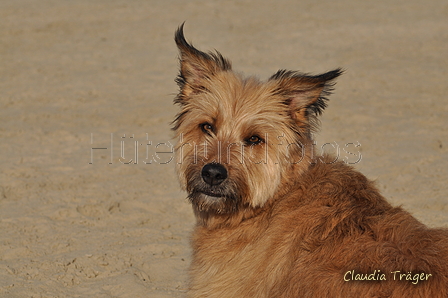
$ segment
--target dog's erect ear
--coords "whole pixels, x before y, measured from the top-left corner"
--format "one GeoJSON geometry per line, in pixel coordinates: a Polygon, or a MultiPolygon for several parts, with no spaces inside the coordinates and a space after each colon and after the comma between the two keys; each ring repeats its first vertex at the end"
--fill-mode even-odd
{"type": "Polygon", "coordinates": [[[274,93],[281,95],[285,98],[285,102],[288,104],[290,115],[298,124],[307,125],[313,128],[315,117],[321,114],[327,105],[326,103],[327,99],[333,89],[334,84],[334,79],[341,75],[343,71],[339,68],[323,74],[313,76],[292,71],[280,70],[268,79],[271,81],[275,81],[277,86],[274,93]]]}
{"type": "Polygon", "coordinates": [[[179,95],[179,101],[181,101],[192,93],[195,92],[200,92],[204,91],[204,80],[208,79],[217,73],[223,71],[231,70],[231,63],[218,52],[212,53],[205,53],[200,51],[195,48],[184,39],[183,29],[184,23],[177,30],[175,34],[175,41],[180,52],[180,72],[176,80],[176,81],[181,89],[181,93],[179,95]]]}

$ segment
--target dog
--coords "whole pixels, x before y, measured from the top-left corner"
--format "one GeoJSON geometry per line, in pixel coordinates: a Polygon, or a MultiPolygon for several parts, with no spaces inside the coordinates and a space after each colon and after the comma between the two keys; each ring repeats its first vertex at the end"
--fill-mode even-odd
{"type": "Polygon", "coordinates": [[[448,297],[448,229],[429,229],[400,207],[393,207],[382,197],[374,183],[345,163],[330,156],[314,157],[312,136],[318,125],[318,117],[326,107],[336,79],[343,72],[340,68],[316,76],[294,71],[280,70],[265,81],[233,72],[230,61],[216,51],[206,53],[197,49],[185,40],[182,24],[175,33],[175,41],[180,52],[180,72],[176,80],[181,90],[174,101],[181,108],[172,124],[179,142],[176,146],[177,171],[181,185],[188,194],[197,222],[192,237],[192,258],[188,297],[240,297],[272,298],[289,297],[448,297]]]}

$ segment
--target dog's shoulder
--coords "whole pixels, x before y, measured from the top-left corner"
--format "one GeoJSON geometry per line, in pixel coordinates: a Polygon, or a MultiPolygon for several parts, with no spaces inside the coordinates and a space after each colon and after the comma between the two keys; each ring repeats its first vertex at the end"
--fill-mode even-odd
{"type": "Polygon", "coordinates": [[[371,180],[351,166],[341,161],[332,162],[333,157],[323,156],[316,163],[312,164],[306,172],[298,179],[300,191],[303,197],[303,200],[324,201],[326,205],[348,205],[352,208],[356,205],[364,207],[386,210],[391,208],[391,206],[380,193],[376,186],[374,181],[371,180]]]}

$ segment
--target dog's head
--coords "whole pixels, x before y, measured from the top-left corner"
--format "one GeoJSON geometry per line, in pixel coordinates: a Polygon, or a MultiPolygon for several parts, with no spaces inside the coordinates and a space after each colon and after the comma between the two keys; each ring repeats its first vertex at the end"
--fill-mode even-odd
{"type": "Polygon", "coordinates": [[[176,80],[181,90],[174,102],[180,105],[181,110],[174,121],[174,129],[179,139],[176,149],[177,155],[177,169],[181,184],[187,191],[198,216],[227,216],[245,210],[255,209],[262,206],[279,191],[280,185],[286,185],[293,175],[298,176],[311,164],[311,132],[317,127],[317,118],[326,106],[326,101],[333,85],[333,80],[341,74],[340,69],[314,76],[292,71],[280,70],[264,82],[252,77],[245,77],[232,71],[231,63],[218,52],[206,53],[199,51],[185,40],[182,25],[175,34],[175,40],[180,52],[180,72],[176,80]]]}

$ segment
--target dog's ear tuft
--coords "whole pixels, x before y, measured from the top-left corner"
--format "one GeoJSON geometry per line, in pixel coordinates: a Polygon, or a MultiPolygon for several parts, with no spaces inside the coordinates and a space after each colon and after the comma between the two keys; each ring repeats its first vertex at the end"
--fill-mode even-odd
{"type": "Polygon", "coordinates": [[[183,32],[184,23],[177,30],[175,34],[175,41],[180,53],[180,72],[176,80],[181,90],[179,97],[179,101],[180,101],[194,92],[202,92],[205,88],[203,82],[219,72],[224,71],[231,70],[231,63],[218,52],[212,53],[205,53],[196,49],[186,41],[183,32]]]}
{"type": "Polygon", "coordinates": [[[306,125],[312,129],[317,128],[318,121],[315,116],[319,116],[327,106],[328,97],[331,93],[335,84],[334,80],[344,72],[340,68],[315,76],[292,71],[280,70],[269,78],[269,81],[273,81],[277,84],[274,93],[283,96],[289,108],[289,112],[294,121],[302,126],[306,125]]]}

